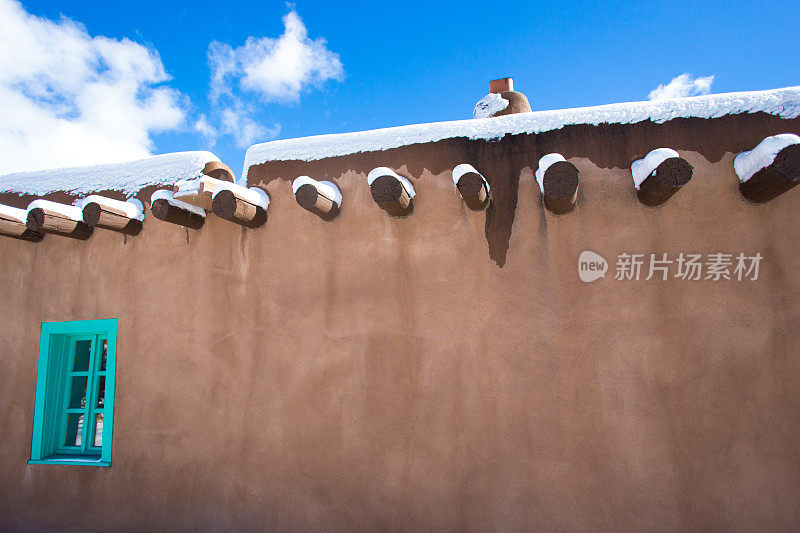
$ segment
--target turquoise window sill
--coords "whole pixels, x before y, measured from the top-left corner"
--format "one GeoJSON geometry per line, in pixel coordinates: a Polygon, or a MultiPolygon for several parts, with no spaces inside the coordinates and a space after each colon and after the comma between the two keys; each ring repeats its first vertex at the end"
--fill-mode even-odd
{"type": "Polygon", "coordinates": [[[100,458],[95,459],[75,457],[66,457],[62,458],[51,458],[39,460],[29,460],[27,464],[68,465],[93,466],[106,467],[110,467],[110,462],[101,460],[100,458]]]}

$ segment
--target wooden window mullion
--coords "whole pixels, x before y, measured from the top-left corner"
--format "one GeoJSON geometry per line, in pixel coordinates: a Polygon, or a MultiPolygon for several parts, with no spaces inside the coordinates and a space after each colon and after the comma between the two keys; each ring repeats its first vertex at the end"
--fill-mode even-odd
{"type": "Polygon", "coordinates": [[[58,426],[58,430],[55,436],[57,440],[56,449],[60,449],[65,447],[65,439],[67,432],[69,417],[69,406],[73,376],[71,371],[74,367],[74,360],[76,352],[76,340],[72,337],[67,337],[67,343],[69,352],[66,361],[63,384],[60,392],[62,396],[60,413],[61,419],[58,426]]]}
{"type": "Polygon", "coordinates": [[[91,345],[87,384],[86,398],[85,402],[84,429],[82,436],[81,454],[85,454],[93,441],[94,435],[94,423],[93,416],[94,412],[95,390],[97,381],[95,369],[97,364],[98,349],[97,335],[94,335],[91,340],[91,345]]]}

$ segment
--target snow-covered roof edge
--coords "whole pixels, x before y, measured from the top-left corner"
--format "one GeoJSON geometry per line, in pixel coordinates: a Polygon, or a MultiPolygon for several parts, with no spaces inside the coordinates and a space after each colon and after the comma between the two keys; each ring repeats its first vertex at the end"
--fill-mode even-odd
{"type": "Polygon", "coordinates": [[[630,124],[648,120],[661,123],[677,118],[716,118],[733,114],[762,112],[788,119],[800,117],[800,87],[789,87],[775,90],[727,93],[654,101],[621,103],[579,108],[515,114],[497,117],[411,125],[348,133],[322,135],[273,141],[252,145],[247,149],[242,177],[246,178],[249,167],[271,161],[301,160],[309,161],[364,152],[379,151],[417,143],[428,143],[456,137],[487,140],[498,139],[507,134],[533,134],[559,129],[568,125],[630,124]]]}
{"type": "Polygon", "coordinates": [[[12,173],[0,176],[0,193],[10,193],[42,195],[58,191],[79,195],[108,190],[118,191],[131,196],[149,185],[171,185],[180,180],[197,178],[208,161],[220,161],[213,153],[205,151],[190,151],[157,155],[137,161],[12,173]]]}

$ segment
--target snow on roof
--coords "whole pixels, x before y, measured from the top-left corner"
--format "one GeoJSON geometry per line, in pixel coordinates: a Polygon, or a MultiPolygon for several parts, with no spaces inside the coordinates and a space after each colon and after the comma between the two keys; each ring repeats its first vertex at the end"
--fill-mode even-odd
{"type": "Polygon", "coordinates": [[[206,217],[206,211],[202,208],[174,198],[174,194],[171,190],[161,189],[153,192],[151,196],[151,204],[157,200],[162,199],[172,206],[177,207],[196,214],[204,218],[206,217]]]}
{"type": "Polygon", "coordinates": [[[454,184],[457,188],[460,180],[463,176],[469,173],[473,173],[479,176],[485,185],[488,193],[490,191],[490,187],[488,182],[484,176],[479,172],[471,165],[467,163],[463,163],[455,166],[452,172],[452,177],[454,184]]]}
{"type": "Polygon", "coordinates": [[[658,167],[662,163],[667,159],[681,157],[675,150],[668,148],[659,148],[653,150],[647,154],[644,158],[634,161],[631,166],[631,170],[635,187],[638,190],[645,179],[651,175],[658,167]]]}
{"type": "Polygon", "coordinates": [[[257,187],[248,188],[242,185],[223,181],[219,181],[216,185],[212,197],[216,197],[218,193],[224,190],[228,190],[232,192],[242,199],[267,211],[270,201],[269,197],[265,191],[257,187]]]}
{"type": "Polygon", "coordinates": [[[22,194],[42,195],[57,191],[64,191],[76,194],[84,194],[106,190],[115,190],[131,196],[148,185],[171,185],[182,179],[192,179],[198,177],[208,161],[220,161],[213,153],[205,151],[191,151],[163,154],[141,160],[129,162],[12,173],[0,176],[0,192],[12,192],[22,194]]]}
{"type": "Polygon", "coordinates": [[[532,134],[559,129],[568,125],[630,124],[650,120],[659,124],[675,118],[715,118],[733,114],[762,112],[788,119],[800,116],[800,87],[790,87],[776,90],[727,93],[654,101],[622,103],[580,108],[522,113],[496,117],[411,125],[349,133],[321,135],[294,139],[279,140],[253,145],[247,149],[242,177],[246,176],[249,167],[271,161],[299,160],[309,161],[364,152],[379,151],[417,143],[427,143],[457,137],[488,140],[500,138],[507,134],[532,134]]]}
{"type": "Polygon", "coordinates": [[[550,153],[541,157],[538,163],[538,167],[535,173],[535,178],[542,194],[544,194],[543,178],[549,167],[558,162],[567,160],[559,153],[550,153]]]}
{"type": "Polygon", "coordinates": [[[372,185],[373,181],[382,176],[391,176],[397,179],[412,199],[415,197],[415,189],[408,179],[398,174],[388,167],[378,167],[369,172],[367,179],[368,185],[372,185]]]}
{"type": "Polygon", "coordinates": [[[772,164],[780,151],[788,146],[795,144],[800,144],[800,136],[792,134],[780,134],[765,138],[754,149],[738,154],[734,160],[734,168],[741,182],[746,182],[758,171],[772,164]]]}
{"type": "Polygon", "coordinates": [[[83,213],[81,207],[73,205],[69,205],[42,199],[36,199],[28,205],[27,212],[29,213],[35,209],[41,209],[47,212],[52,212],[57,213],[71,220],[83,221],[83,213]]]}
{"type": "Polygon", "coordinates": [[[4,205],[0,204],[0,219],[10,220],[25,224],[27,219],[27,209],[22,209],[4,205]]]}
{"type": "Polygon", "coordinates": [[[144,221],[144,207],[141,201],[135,198],[128,199],[127,201],[121,201],[97,195],[89,195],[87,197],[77,200],[72,204],[82,209],[90,203],[95,203],[104,208],[123,212],[128,218],[135,219],[140,221],[144,221]]]}
{"type": "Polygon", "coordinates": [[[329,199],[341,207],[343,197],[341,191],[335,183],[328,181],[318,181],[308,176],[300,176],[293,181],[292,186],[293,194],[296,194],[298,189],[305,184],[311,185],[329,199]]]}
{"type": "Polygon", "coordinates": [[[490,117],[496,113],[502,111],[508,107],[509,101],[504,98],[499,94],[493,93],[489,93],[476,104],[473,111],[473,118],[485,118],[490,117]]]}

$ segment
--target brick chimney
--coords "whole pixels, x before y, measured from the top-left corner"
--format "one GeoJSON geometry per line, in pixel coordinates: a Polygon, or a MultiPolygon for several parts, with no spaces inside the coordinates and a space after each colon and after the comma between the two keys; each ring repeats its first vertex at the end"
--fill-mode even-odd
{"type": "Polygon", "coordinates": [[[498,93],[506,91],[513,91],[513,80],[510,76],[506,78],[497,79],[489,82],[490,93],[498,93]]]}
{"type": "Polygon", "coordinates": [[[479,101],[476,105],[473,111],[473,117],[478,118],[483,118],[501,116],[518,113],[523,113],[531,111],[530,103],[525,95],[519,92],[513,90],[513,80],[510,76],[505,78],[497,79],[489,81],[490,94],[479,101]]]}

